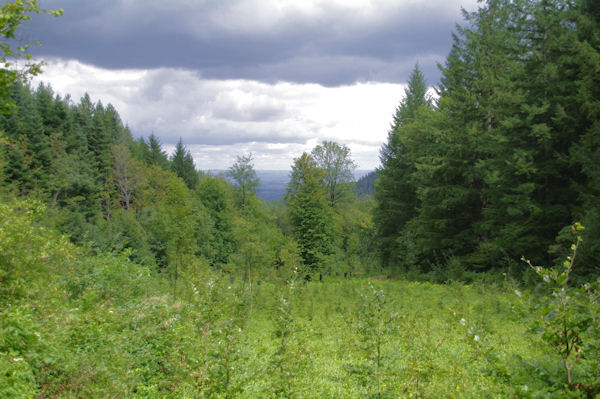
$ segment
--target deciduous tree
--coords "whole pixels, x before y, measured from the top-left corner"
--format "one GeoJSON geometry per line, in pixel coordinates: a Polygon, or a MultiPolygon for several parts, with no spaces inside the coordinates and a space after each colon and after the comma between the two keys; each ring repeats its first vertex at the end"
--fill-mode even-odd
{"type": "Polygon", "coordinates": [[[31,46],[41,44],[34,40],[23,41],[18,35],[18,30],[23,23],[30,20],[32,14],[47,13],[56,16],[60,16],[63,10],[50,10],[40,9],[39,1],[33,0],[13,0],[4,2],[0,10],[0,52],[0,113],[4,113],[14,109],[14,104],[9,99],[9,91],[11,86],[15,83],[20,81],[23,82],[31,76],[38,75],[41,71],[42,63],[34,61],[28,51],[31,46]],[[19,60],[24,60],[26,64],[22,65],[17,64],[19,60]]]}
{"type": "Polygon", "coordinates": [[[253,156],[251,153],[241,155],[236,157],[236,161],[229,169],[226,175],[232,179],[237,187],[240,207],[245,208],[249,196],[255,195],[259,182],[258,178],[252,164],[253,156]]]}
{"type": "Polygon", "coordinates": [[[354,179],[353,173],[357,166],[350,157],[350,150],[347,146],[331,141],[323,141],[321,145],[317,145],[312,151],[311,154],[317,164],[324,172],[323,182],[325,187],[330,206],[334,207],[342,201],[351,197],[352,191],[352,183],[354,179]]]}
{"type": "Polygon", "coordinates": [[[322,183],[324,176],[324,171],[318,165],[314,158],[304,152],[301,157],[297,158],[292,166],[291,178],[286,191],[285,198],[289,208],[290,221],[293,226],[303,260],[309,271],[317,271],[323,266],[324,258],[331,252],[331,214],[327,194],[322,183]]]}

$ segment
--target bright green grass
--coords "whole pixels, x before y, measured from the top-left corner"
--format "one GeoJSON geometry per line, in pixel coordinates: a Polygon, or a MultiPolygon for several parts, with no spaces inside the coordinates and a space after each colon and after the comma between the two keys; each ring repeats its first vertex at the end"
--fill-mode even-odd
{"type": "Polygon", "coordinates": [[[544,346],[517,322],[510,308],[514,295],[500,287],[484,285],[439,285],[419,282],[328,279],[322,282],[298,283],[290,293],[289,286],[275,281],[264,281],[260,286],[254,285],[254,310],[249,312],[247,289],[237,280],[235,285],[210,273],[196,279],[195,292],[183,283],[180,297],[174,302],[162,277],[144,276],[144,270],[119,259],[104,258],[97,262],[86,262],[65,275],[47,299],[38,298],[29,309],[36,317],[35,333],[42,338],[19,354],[7,354],[7,359],[23,357],[35,372],[37,397],[135,398],[196,397],[234,398],[377,398],[378,388],[373,351],[362,350],[366,341],[356,328],[364,308],[361,293],[369,294],[374,288],[384,290],[386,302],[382,313],[388,321],[382,336],[379,388],[382,398],[496,398],[515,397],[524,386],[511,386],[485,372],[488,365],[485,355],[474,342],[474,336],[497,350],[511,370],[520,367],[511,354],[520,354],[523,358],[545,361],[544,346]],[[287,298],[288,320],[284,346],[277,332],[277,320],[282,314],[281,295],[287,298]],[[214,289],[209,294],[209,281],[214,289]]]}
{"type": "MultiPolygon", "coordinates": [[[[361,311],[360,293],[369,291],[368,283],[384,290],[386,297],[386,312],[396,313],[389,332],[385,332],[381,353],[381,385],[382,397],[478,398],[485,397],[508,397],[518,388],[500,385],[483,371],[487,365],[486,358],[471,341],[474,337],[466,331],[471,326],[480,340],[491,342],[505,353],[518,353],[527,358],[540,358],[543,350],[536,338],[528,334],[513,318],[508,294],[498,288],[486,286],[446,285],[400,281],[332,280],[322,283],[310,283],[297,289],[294,298],[293,327],[296,344],[289,355],[302,360],[289,380],[297,397],[312,398],[353,398],[376,397],[377,390],[374,366],[368,359],[376,355],[361,350],[361,340],[354,326],[361,311]],[[366,365],[364,373],[356,372],[366,365]]],[[[249,360],[240,367],[256,371],[251,382],[240,397],[269,397],[270,377],[265,356],[274,351],[277,340],[271,332],[273,327],[269,317],[273,312],[273,297],[277,296],[276,288],[262,286],[257,295],[255,313],[248,319],[243,346],[249,360]]]]}

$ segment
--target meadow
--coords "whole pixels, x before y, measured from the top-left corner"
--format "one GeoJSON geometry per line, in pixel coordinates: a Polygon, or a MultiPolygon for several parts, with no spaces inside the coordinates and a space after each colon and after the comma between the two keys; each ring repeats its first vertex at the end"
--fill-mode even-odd
{"type": "Polygon", "coordinates": [[[21,361],[5,359],[5,370],[23,366],[23,382],[40,380],[41,390],[22,391],[24,397],[144,397],[332,398],[397,397],[509,397],[525,387],[502,384],[489,371],[485,345],[492,345],[506,353],[519,353],[528,358],[551,362],[539,338],[527,332],[511,311],[511,296],[501,287],[455,284],[442,285],[418,282],[328,278],[324,282],[292,283],[265,281],[254,287],[253,310],[248,307],[248,287],[241,281],[231,283],[231,277],[205,276],[180,299],[175,300],[144,269],[120,259],[105,259],[81,269],[90,274],[59,281],[54,292],[48,293],[32,307],[24,305],[8,312],[3,328],[17,342],[22,342],[21,361]]]}
{"type": "Polygon", "coordinates": [[[559,274],[556,269],[536,267],[541,282],[527,290],[508,278],[497,283],[474,280],[469,284],[449,280],[442,284],[398,278],[382,280],[367,277],[315,276],[309,281],[296,267],[275,269],[266,274],[255,273],[251,287],[244,273],[218,271],[195,259],[182,268],[176,295],[168,275],[131,261],[131,252],[90,254],[91,249],[73,245],[65,237],[39,223],[45,209],[29,201],[1,205],[0,251],[2,264],[0,343],[0,397],[11,398],[416,398],[598,397],[598,317],[600,308],[596,283],[578,288],[565,285],[572,265],[559,274]],[[572,350],[565,354],[562,343],[572,350]],[[558,287],[544,287],[554,281],[558,287]]]}

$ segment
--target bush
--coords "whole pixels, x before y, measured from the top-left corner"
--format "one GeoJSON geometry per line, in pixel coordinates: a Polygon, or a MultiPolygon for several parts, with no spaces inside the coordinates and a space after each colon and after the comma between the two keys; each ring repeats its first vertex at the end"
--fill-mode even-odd
{"type": "Polygon", "coordinates": [[[66,238],[42,225],[45,208],[41,203],[31,200],[16,200],[8,203],[0,203],[0,304],[9,301],[14,302],[20,298],[36,296],[38,283],[52,276],[56,272],[55,267],[75,257],[75,248],[69,244],[66,238]]]}

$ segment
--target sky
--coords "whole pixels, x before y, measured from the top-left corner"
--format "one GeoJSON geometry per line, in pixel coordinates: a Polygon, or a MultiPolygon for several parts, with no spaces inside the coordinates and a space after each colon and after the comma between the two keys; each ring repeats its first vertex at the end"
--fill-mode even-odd
{"type": "Polygon", "coordinates": [[[87,92],[94,101],[113,104],[135,138],[155,134],[169,153],[180,138],[191,153],[199,170],[228,169],[235,161],[237,155],[252,152],[256,169],[288,170],[296,158],[325,140],[332,140],[349,147],[359,170],[371,170],[379,166],[379,150],[386,140],[393,112],[402,99],[406,82],[415,64],[419,64],[429,85],[435,87],[441,76],[437,64],[443,63],[450,49],[455,25],[462,22],[461,9],[474,10],[477,6],[476,0],[107,0],[98,1],[66,0],[41,0],[42,8],[65,10],[63,16],[56,18],[43,14],[33,17],[22,30],[23,39],[37,39],[43,43],[30,52],[45,62],[44,72],[33,83],[46,82],[63,97],[69,93],[75,103],[87,92]]]}

